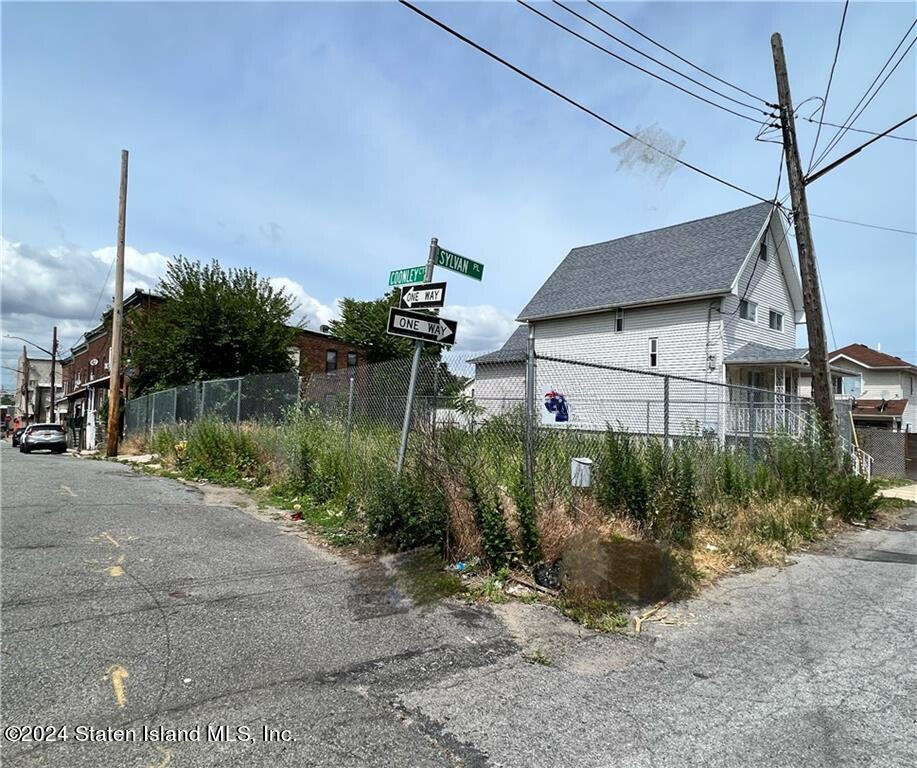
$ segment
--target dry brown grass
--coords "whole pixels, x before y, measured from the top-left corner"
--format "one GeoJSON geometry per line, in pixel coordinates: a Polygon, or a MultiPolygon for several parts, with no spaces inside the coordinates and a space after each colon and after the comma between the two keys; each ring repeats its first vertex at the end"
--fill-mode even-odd
{"type": "Polygon", "coordinates": [[[149,449],[146,436],[136,435],[123,439],[119,444],[118,451],[120,455],[141,455],[149,452],[149,449]]]}
{"type": "Polygon", "coordinates": [[[642,540],[643,536],[639,528],[634,522],[619,516],[610,516],[604,512],[592,497],[584,497],[576,502],[571,511],[559,500],[550,506],[544,507],[538,512],[538,526],[540,534],[543,557],[548,562],[552,562],[561,556],[566,551],[568,542],[577,539],[587,532],[599,538],[619,537],[634,540],[642,540]]]}

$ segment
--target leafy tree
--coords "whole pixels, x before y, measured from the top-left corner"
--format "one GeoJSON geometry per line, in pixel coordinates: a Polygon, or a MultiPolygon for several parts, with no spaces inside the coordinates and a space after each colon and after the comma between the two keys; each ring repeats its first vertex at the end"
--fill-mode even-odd
{"type": "Polygon", "coordinates": [[[408,357],[413,354],[414,343],[406,338],[389,335],[387,331],[389,308],[399,304],[400,290],[396,287],[379,299],[363,301],[351,298],[339,299],[340,319],[332,320],[329,324],[331,334],[345,342],[362,345],[368,349],[368,362],[379,362],[391,359],[408,357]]]}
{"type": "Polygon", "coordinates": [[[277,290],[250,269],[224,269],[215,259],[208,266],[180,257],[168,263],[166,276],[159,282],[158,291],[166,300],[152,311],[134,313],[126,322],[126,341],[134,385],[139,393],[185,384],[193,381],[261,373],[289,371],[293,366],[288,350],[296,330],[288,325],[295,308],[293,301],[283,290],[277,290]]]}

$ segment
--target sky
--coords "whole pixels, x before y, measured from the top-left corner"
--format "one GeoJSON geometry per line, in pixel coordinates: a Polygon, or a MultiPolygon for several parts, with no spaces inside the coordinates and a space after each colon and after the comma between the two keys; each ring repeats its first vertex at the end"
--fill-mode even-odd
{"type": "MultiPolygon", "coordinates": [[[[458,348],[466,352],[497,348],[513,329],[516,315],[571,248],[735,209],[756,202],[741,192],[622,144],[625,138],[395,3],[140,3],[100,4],[2,3],[2,331],[49,347],[54,324],[66,350],[111,302],[120,149],[130,150],[125,294],[136,287],[153,288],[173,255],[255,269],[292,293],[309,328],[334,317],[339,297],[376,298],[386,291],[389,270],[423,264],[433,235],[442,246],[486,264],[482,283],[449,273],[447,316],[459,320],[458,348]]],[[[514,3],[426,3],[423,9],[626,129],[644,135],[684,160],[765,198],[774,197],[781,158],[779,145],[755,140],[759,126],[709,106],[598,51],[514,3]]],[[[608,3],[611,11],[694,63],[768,101],[776,100],[770,34],[782,33],[794,102],[825,94],[843,3],[685,3],[608,3]]],[[[860,342],[917,361],[915,237],[816,218],[811,223],[830,319],[829,346],[860,342]]],[[[808,187],[812,213],[917,231],[917,143],[884,138],[808,187]]],[[[916,16],[914,3],[851,3],[824,119],[841,124],[916,16]]],[[[855,123],[879,132],[917,110],[914,49],[855,123]]],[[[589,6],[570,5],[626,41],[738,99],[747,97],[692,70],[589,6]]],[[[629,59],[642,59],[553,5],[538,8],[629,59]]],[[[3,337],[3,387],[12,387],[21,342],[3,337]]],[[[799,143],[807,165],[818,126],[799,119],[799,143]]],[[[870,137],[849,131],[829,156],[832,160],[870,137]]],[[[650,63],[649,67],[694,90],[700,89],[650,63]]],[[[896,133],[915,138],[916,120],[896,133]]],[[[819,104],[810,100],[798,113],[810,116],[819,104]]],[[[824,148],[835,129],[825,128],[818,146],[824,148]]],[[[701,91],[738,111],[751,111],[701,91]]]]}

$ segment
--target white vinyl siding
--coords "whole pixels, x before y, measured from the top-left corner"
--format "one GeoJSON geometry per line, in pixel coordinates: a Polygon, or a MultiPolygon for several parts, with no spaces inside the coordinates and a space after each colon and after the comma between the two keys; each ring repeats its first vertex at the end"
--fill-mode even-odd
{"type": "MultiPolygon", "coordinates": [[[[624,332],[615,332],[616,311],[535,322],[535,347],[539,355],[584,362],[605,364],[649,372],[650,339],[657,339],[657,367],[651,370],[656,374],[667,373],[710,381],[710,385],[671,381],[670,393],[672,403],[670,429],[672,434],[692,433],[697,430],[715,429],[720,389],[712,383],[720,380],[720,320],[710,301],[695,301],[641,308],[627,308],[624,332]],[[708,370],[708,355],[712,355],[713,370],[708,370]],[[678,407],[675,401],[694,405],[678,407]]],[[[608,423],[633,432],[662,433],[664,384],[662,376],[625,373],[538,359],[536,373],[536,401],[543,412],[540,401],[547,391],[560,391],[566,398],[570,416],[569,425],[586,429],[603,429],[608,423]]]]}
{"type": "Polygon", "coordinates": [[[743,270],[737,283],[736,292],[725,299],[723,305],[724,333],[724,354],[728,356],[749,342],[753,342],[780,349],[795,348],[795,334],[794,309],[778,255],[773,234],[777,225],[772,224],[766,233],[768,259],[762,261],[758,245],[753,251],[754,257],[749,259],[743,270]],[[741,297],[757,305],[757,323],[739,318],[739,304],[741,297]],[[769,318],[772,311],[783,315],[782,330],[770,328],[769,318]]]}
{"type": "MultiPolygon", "coordinates": [[[[474,402],[484,410],[482,416],[494,415],[517,406],[523,406],[525,395],[525,362],[514,362],[512,363],[497,363],[479,364],[475,366],[474,402]]],[[[536,400],[539,395],[536,391],[536,400]]]]}

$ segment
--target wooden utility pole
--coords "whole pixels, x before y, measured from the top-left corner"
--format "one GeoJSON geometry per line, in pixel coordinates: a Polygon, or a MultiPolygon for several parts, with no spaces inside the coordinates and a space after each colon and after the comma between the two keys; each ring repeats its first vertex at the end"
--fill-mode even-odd
{"type": "Polygon", "coordinates": [[[834,396],[832,389],[827,356],[827,348],[820,291],[805,188],[805,178],[801,165],[796,135],[794,114],[781,35],[775,32],[771,38],[779,103],[784,150],[793,211],[809,348],[809,360],[812,376],[814,398],[827,439],[833,445],[837,435],[834,396]]]}
{"type": "Polygon", "coordinates": [[[115,281],[115,292],[112,316],[110,378],[107,427],[107,457],[116,456],[118,452],[118,434],[121,390],[120,374],[122,345],[123,306],[124,261],[128,167],[128,150],[122,150],[116,250],[115,281]]]}
{"type": "Polygon", "coordinates": [[[57,335],[57,326],[53,327],[52,345],[51,349],[52,353],[51,357],[50,378],[50,398],[51,408],[49,416],[49,423],[56,423],[56,392],[55,381],[57,353],[58,348],[57,335]]]}

